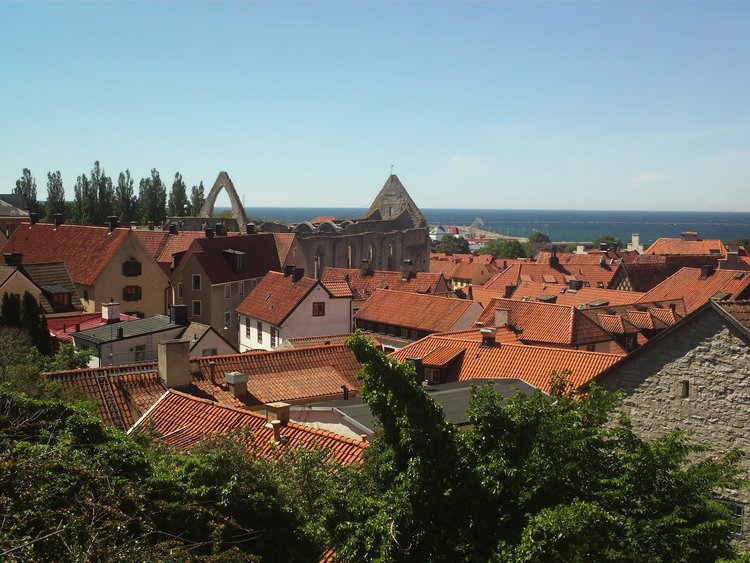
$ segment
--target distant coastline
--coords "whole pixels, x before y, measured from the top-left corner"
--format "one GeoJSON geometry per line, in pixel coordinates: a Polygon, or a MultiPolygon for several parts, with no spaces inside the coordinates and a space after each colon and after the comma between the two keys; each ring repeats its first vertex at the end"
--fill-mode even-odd
{"type": "MultiPolygon", "coordinates": [[[[504,210],[474,209],[432,209],[426,208],[421,210],[430,225],[440,224],[448,226],[468,226],[477,218],[481,218],[485,224],[480,229],[512,237],[527,237],[536,230],[544,232],[556,241],[581,242],[592,241],[600,235],[611,234],[625,242],[629,241],[632,233],[639,233],[643,243],[648,244],[660,237],[679,236],[681,231],[698,231],[702,238],[716,238],[727,241],[742,237],[750,237],[750,212],[660,212],[650,211],[504,210]]],[[[252,220],[276,220],[292,223],[309,220],[322,215],[330,215],[340,218],[361,218],[366,212],[367,208],[249,207],[247,211],[252,220]]],[[[217,213],[228,208],[216,206],[217,213]]]]}

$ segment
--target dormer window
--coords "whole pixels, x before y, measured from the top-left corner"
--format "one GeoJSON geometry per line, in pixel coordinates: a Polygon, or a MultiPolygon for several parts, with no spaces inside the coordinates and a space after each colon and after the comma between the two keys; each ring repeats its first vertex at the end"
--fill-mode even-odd
{"type": "Polygon", "coordinates": [[[245,254],[244,252],[232,249],[226,249],[222,251],[225,257],[235,273],[238,274],[242,273],[244,270],[244,260],[245,254]]]}

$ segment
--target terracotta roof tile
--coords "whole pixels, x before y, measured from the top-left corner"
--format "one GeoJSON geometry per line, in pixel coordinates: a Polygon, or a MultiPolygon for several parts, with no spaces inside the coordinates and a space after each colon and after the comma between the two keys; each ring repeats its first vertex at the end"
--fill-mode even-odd
{"type": "Polygon", "coordinates": [[[688,313],[698,308],[720,292],[727,293],[726,299],[742,299],[750,294],[750,273],[741,271],[719,269],[712,272],[710,276],[704,278],[701,274],[702,270],[697,268],[683,268],[643,295],[637,302],[649,302],[683,298],[687,309],[688,313]]]}
{"type": "Polygon", "coordinates": [[[64,262],[74,283],[85,285],[93,285],[95,281],[126,237],[130,236],[131,230],[126,228],[118,228],[111,232],[105,227],[70,225],[62,225],[56,228],[53,224],[37,223],[31,227],[26,223],[18,226],[4,247],[3,252],[22,252],[22,263],[26,264],[56,262],[64,262]]]}
{"type": "Polygon", "coordinates": [[[283,451],[298,448],[327,450],[329,459],[347,465],[360,461],[366,442],[351,439],[290,421],[282,425],[280,431],[281,439],[279,443],[274,442],[273,429],[268,426],[266,417],[258,413],[222,405],[173,390],[166,391],[144,416],[128,432],[136,433],[145,428],[157,433],[159,440],[180,449],[189,449],[197,443],[212,436],[239,430],[250,431],[252,435],[245,441],[251,452],[260,457],[273,458],[283,451]]]}
{"type": "MultiPolygon", "coordinates": [[[[533,301],[538,300],[544,296],[554,297],[554,303],[572,306],[587,306],[591,303],[602,301],[612,305],[632,303],[639,299],[644,293],[629,291],[623,291],[611,289],[602,289],[594,287],[583,287],[577,290],[570,290],[568,286],[560,283],[530,282],[521,282],[509,299],[533,301]]],[[[497,294],[497,290],[483,290],[489,292],[497,294]]]]}
{"type": "Polygon", "coordinates": [[[483,347],[480,342],[437,335],[432,335],[397,351],[390,355],[401,362],[409,358],[422,358],[438,347],[463,348],[464,353],[457,362],[457,368],[451,371],[451,379],[462,381],[480,378],[499,379],[520,379],[545,392],[549,392],[549,378],[553,371],[572,370],[571,382],[577,388],[588,382],[599,373],[621,359],[621,355],[549,347],[502,344],[491,347],[483,347]]]}
{"type": "Polygon", "coordinates": [[[435,348],[422,358],[422,363],[427,366],[443,366],[448,364],[457,358],[460,354],[464,353],[464,349],[460,347],[444,346],[439,346],[435,348]]]}
{"type": "Polygon", "coordinates": [[[377,323],[381,323],[430,332],[445,332],[453,329],[460,320],[475,306],[475,302],[461,299],[396,291],[383,290],[379,289],[365,302],[356,314],[354,318],[377,323]]]}
{"type": "Polygon", "coordinates": [[[293,275],[286,276],[279,272],[270,271],[264,277],[235,310],[239,313],[278,326],[282,324],[286,319],[301,303],[319,282],[315,279],[304,277],[295,282],[293,275]]]}
{"type": "Polygon", "coordinates": [[[324,270],[323,281],[324,285],[330,282],[346,282],[351,287],[354,299],[366,299],[378,289],[388,289],[407,292],[413,292],[425,294],[434,294],[444,292],[448,292],[448,288],[440,274],[420,272],[411,275],[405,281],[402,272],[396,271],[375,270],[365,275],[361,269],[332,268],[328,267],[324,270]]]}
{"type": "MultiPolygon", "coordinates": [[[[347,339],[351,337],[351,333],[347,334],[314,336],[308,337],[299,337],[286,339],[285,343],[294,348],[312,346],[335,345],[343,345],[347,339]]],[[[361,331],[362,335],[364,336],[378,348],[382,347],[374,333],[365,331],[361,331]]]]}
{"type": "Polygon", "coordinates": [[[497,309],[504,309],[508,311],[508,324],[520,330],[518,337],[522,342],[555,344],[571,346],[575,346],[612,340],[609,334],[575,307],[546,303],[527,301],[516,301],[508,299],[493,299],[485,308],[478,320],[486,326],[496,326],[495,318],[497,309]]]}
{"type": "Polygon", "coordinates": [[[600,264],[579,264],[552,266],[540,263],[513,263],[507,269],[493,277],[485,285],[485,289],[504,291],[506,286],[518,284],[524,277],[526,281],[543,282],[545,275],[550,281],[553,277],[557,283],[566,283],[569,279],[574,279],[589,283],[593,288],[600,284],[605,288],[609,287],[621,265],[600,264]]]}
{"type": "Polygon", "coordinates": [[[295,239],[295,233],[273,233],[274,238],[277,250],[278,257],[280,265],[285,265],[287,262],[288,256],[295,239]]]}
{"type": "Polygon", "coordinates": [[[333,281],[329,282],[323,282],[323,285],[333,297],[352,297],[353,293],[347,282],[342,282],[333,281]]]}
{"type": "Polygon", "coordinates": [[[726,247],[721,240],[716,239],[706,240],[684,240],[680,238],[672,238],[665,237],[657,239],[644,253],[648,255],[658,254],[661,255],[709,255],[722,257],[726,255],[727,251],[726,247]]]}
{"type": "Polygon", "coordinates": [[[750,330],[750,301],[729,301],[725,302],[716,302],[714,305],[730,316],[739,324],[749,330],[750,330]]]}
{"type": "MultiPolygon", "coordinates": [[[[599,264],[603,259],[610,264],[629,263],[634,262],[639,255],[638,251],[618,250],[609,250],[605,252],[597,250],[592,250],[582,254],[562,252],[557,251],[556,256],[560,264],[566,265],[593,264],[599,264]]],[[[542,250],[537,255],[536,259],[538,263],[548,264],[552,254],[550,250],[542,250]]]]}

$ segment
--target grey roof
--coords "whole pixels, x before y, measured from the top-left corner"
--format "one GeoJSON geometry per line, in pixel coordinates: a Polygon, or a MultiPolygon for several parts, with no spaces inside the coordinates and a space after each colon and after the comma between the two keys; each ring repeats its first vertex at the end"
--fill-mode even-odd
{"type": "Polygon", "coordinates": [[[20,209],[26,211],[28,210],[26,199],[23,195],[11,193],[12,194],[0,194],[0,200],[8,204],[9,205],[20,209]]]}
{"type": "Polygon", "coordinates": [[[171,323],[169,317],[164,315],[155,315],[146,318],[109,324],[79,332],[74,334],[75,339],[80,338],[97,344],[110,342],[118,340],[118,329],[122,327],[123,339],[161,332],[175,328],[175,324],[171,323]]]}
{"type": "Polygon", "coordinates": [[[75,310],[83,310],[83,306],[75,286],[71,279],[67,268],[64,262],[47,262],[49,263],[26,264],[22,264],[21,268],[27,277],[36,285],[42,289],[43,293],[40,303],[47,314],[52,313],[75,310]],[[71,293],[71,306],[62,308],[56,304],[46,299],[45,293],[49,294],[62,293],[71,293]]]}
{"type": "Polygon", "coordinates": [[[194,348],[205,334],[211,327],[208,325],[193,321],[188,324],[185,330],[180,337],[181,340],[188,340],[190,343],[190,351],[194,348]]]}
{"type": "Polygon", "coordinates": [[[386,219],[394,219],[400,215],[405,211],[409,214],[415,228],[427,228],[427,222],[419,209],[408,193],[403,185],[394,173],[388,179],[368,210],[365,218],[378,218],[375,212],[379,212],[381,218],[386,219]],[[392,210],[392,214],[388,212],[392,210]]]}
{"type": "MultiPolygon", "coordinates": [[[[468,423],[466,413],[469,407],[471,395],[470,390],[472,385],[480,386],[492,382],[495,391],[507,398],[513,396],[519,391],[528,395],[534,392],[535,388],[519,379],[474,379],[474,380],[427,386],[425,390],[442,406],[447,420],[459,426],[468,423]]],[[[332,407],[341,414],[352,419],[360,425],[372,431],[377,427],[376,418],[360,397],[347,400],[339,400],[328,403],[315,403],[315,407],[332,407]]]]}

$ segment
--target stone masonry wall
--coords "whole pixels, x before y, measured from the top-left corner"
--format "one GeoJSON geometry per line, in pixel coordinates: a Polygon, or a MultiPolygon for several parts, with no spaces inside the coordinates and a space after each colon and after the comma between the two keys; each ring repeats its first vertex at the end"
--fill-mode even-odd
{"type": "MultiPolygon", "coordinates": [[[[746,454],[742,463],[746,478],[750,473],[750,433],[747,426],[750,421],[750,347],[744,336],[726,321],[715,310],[710,309],[648,350],[635,357],[600,381],[600,386],[609,390],[623,389],[629,394],[623,405],[632,420],[634,430],[643,437],[652,438],[677,428],[689,431],[694,440],[709,447],[708,455],[718,455],[736,447],[746,454]],[[687,397],[683,397],[683,381],[689,385],[687,397]]],[[[747,505],[750,501],[750,492],[723,491],[722,497],[747,505]]],[[[748,532],[749,526],[745,523],[740,544],[743,549],[750,547],[748,532]]]]}

